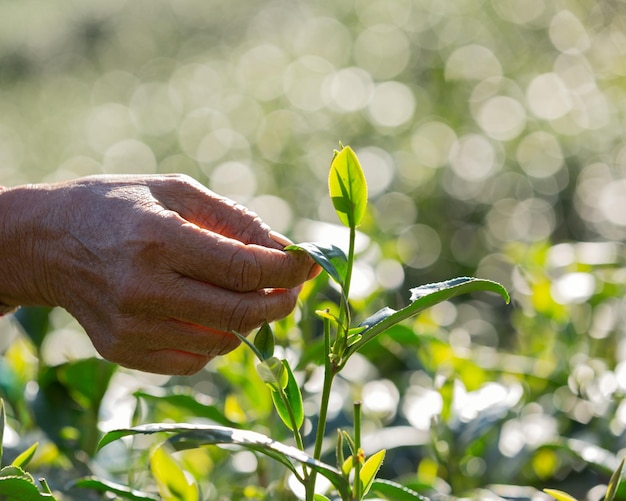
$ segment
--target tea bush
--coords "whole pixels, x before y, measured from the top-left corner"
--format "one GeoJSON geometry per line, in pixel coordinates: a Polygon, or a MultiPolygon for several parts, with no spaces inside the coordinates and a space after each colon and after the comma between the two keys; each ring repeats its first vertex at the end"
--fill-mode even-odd
{"type": "MultiPolygon", "coordinates": [[[[184,172],[257,211],[269,224],[298,242],[347,242],[348,234],[337,223],[327,184],[328,158],[338,139],[355,148],[369,186],[369,205],[357,234],[351,305],[354,319],[363,319],[387,305],[398,310],[409,304],[408,288],[464,275],[501,282],[511,294],[511,306],[483,293],[445,301],[398,325],[361,348],[337,377],[330,398],[327,429],[352,430],[354,400],[361,399],[364,455],[387,449],[378,478],[391,479],[425,496],[540,499],[544,488],[558,489],[579,498],[600,499],[624,447],[624,240],[625,236],[623,48],[624,16],[619,2],[464,1],[395,0],[249,3],[241,1],[24,2],[0,4],[0,184],[37,182],[103,172],[184,172]]],[[[153,439],[137,436],[96,449],[104,431],[152,422],[207,423],[236,428],[255,423],[252,430],[286,443],[292,436],[274,412],[272,397],[256,371],[256,357],[246,346],[213,362],[197,377],[180,379],[131,373],[99,360],[80,328],[64,311],[26,308],[0,322],[0,393],[7,410],[3,467],[37,441],[40,445],[27,467],[62,499],[100,499],[91,489],[68,488],[68,482],[91,475],[141,490],[155,488],[147,463],[153,439]]],[[[295,315],[273,325],[276,358],[288,360],[303,391],[303,446],[312,447],[323,383],[317,362],[323,349],[323,321],[313,313],[328,308],[333,315],[341,293],[322,276],[304,289],[295,315]]],[[[266,496],[292,489],[281,465],[244,449],[210,447],[183,451],[174,456],[207,499],[266,496]]],[[[333,465],[334,446],[324,443],[322,459],[333,465]]]]}

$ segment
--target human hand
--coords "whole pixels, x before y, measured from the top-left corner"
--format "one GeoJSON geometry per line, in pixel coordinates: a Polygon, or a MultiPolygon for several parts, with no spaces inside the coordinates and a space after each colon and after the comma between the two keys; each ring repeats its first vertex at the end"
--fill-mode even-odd
{"type": "Polygon", "coordinates": [[[210,191],[188,177],[179,175],[150,176],[93,176],[59,184],[19,187],[3,193],[0,217],[0,261],[5,272],[0,271],[0,301],[9,304],[61,306],[71,313],[85,329],[99,353],[105,358],[124,366],[150,372],[173,374],[193,374],[215,356],[226,353],[240,344],[231,331],[246,333],[264,323],[284,317],[294,309],[301,284],[319,270],[304,252],[281,251],[288,241],[272,232],[258,217],[241,206],[210,191]],[[4,210],[11,195],[11,210],[4,210]]]}

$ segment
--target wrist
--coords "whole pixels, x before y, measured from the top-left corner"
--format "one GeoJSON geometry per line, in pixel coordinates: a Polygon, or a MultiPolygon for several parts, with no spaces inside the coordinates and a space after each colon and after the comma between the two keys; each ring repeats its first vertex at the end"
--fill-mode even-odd
{"type": "Polygon", "coordinates": [[[45,243],[50,237],[46,228],[46,223],[54,215],[50,213],[50,207],[46,208],[46,197],[44,192],[48,191],[44,185],[26,185],[13,188],[0,187],[0,314],[9,313],[21,305],[52,305],[43,293],[45,290],[42,286],[46,277],[44,260],[45,243]]]}

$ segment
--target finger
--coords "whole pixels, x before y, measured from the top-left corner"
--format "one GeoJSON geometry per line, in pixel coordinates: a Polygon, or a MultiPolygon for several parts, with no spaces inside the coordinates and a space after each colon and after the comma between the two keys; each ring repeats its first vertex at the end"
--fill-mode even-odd
{"type": "Polygon", "coordinates": [[[172,176],[152,187],[153,196],[166,208],[177,213],[186,220],[195,224],[200,227],[245,243],[254,243],[273,248],[282,248],[283,246],[270,236],[270,228],[255,214],[240,204],[219,195],[209,190],[194,180],[185,176],[172,176]]]}
{"type": "Polygon", "coordinates": [[[176,214],[171,214],[160,237],[163,241],[162,253],[158,255],[159,259],[165,258],[172,269],[182,275],[219,286],[225,289],[237,291],[251,291],[266,288],[293,288],[303,283],[310,275],[314,266],[313,260],[303,251],[285,251],[254,244],[248,244],[208,231],[181,219],[176,214]]]}
{"type": "Polygon", "coordinates": [[[118,364],[128,368],[157,374],[178,375],[191,375],[200,371],[214,357],[199,355],[183,351],[166,349],[138,354],[129,359],[117,362],[118,364]]]}
{"type": "Polygon", "coordinates": [[[270,322],[287,316],[296,305],[299,288],[283,289],[265,289],[248,292],[234,292],[203,282],[184,277],[179,277],[167,286],[155,286],[139,295],[132,292],[136,289],[129,289],[128,294],[120,300],[120,311],[125,314],[164,317],[229,333],[235,331],[246,333],[266,322],[270,322]]]}
{"type": "Polygon", "coordinates": [[[105,332],[91,332],[90,335],[98,352],[105,358],[110,361],[126,367],[155,373],[174,374],[190,374],[198,371],[214,357],[228,353],[239,345],[240,341],[234,334],[171,319],[164,319],[154,316],[138,316],[134,317],[119,317],[109,322],[105,332]]]}

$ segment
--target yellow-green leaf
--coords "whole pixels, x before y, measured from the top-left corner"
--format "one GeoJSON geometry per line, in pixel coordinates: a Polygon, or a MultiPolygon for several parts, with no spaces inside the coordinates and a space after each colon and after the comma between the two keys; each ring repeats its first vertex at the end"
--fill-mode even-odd
{"type": "Polygon", "coordinates": [[[360,477],[363,487],[362,494],[366,495],[370,488],[383,462],[386,452],[387,451],[384,449],[376,453],[366,460],[365,464],[362,467],[360,473],[360,477]]]}
{"type": "Polygon", "coordinates": [[[276,409],[279,415],[287,427],[293,431],[295,424],[296,430],[300,428],[304,421],[304,413],[302,396],[298,384],[288,363],[287,360],[283,360],[284,372],[287,376],[287,383],[283,390],[287,401],[284,401],[279,391],[272,391],[272,398],[276,409]],[[293,424],[291,419],[292,415],[295,422],[293,424]]]}
{"type": "Polygon", "coordinates": [[[617,492],[618,486],[619,486],[623,468],[624,467],[625,459],[621,460],[620,464],[611,477],[608,485],[607,492],[605,496],[604,501],[613,501],[617,492]]]}
{"type": "Polygon", "coordinates": [[[16,457],[11,464],[12,466],[16,466],[21,468],[25,468],[32,459],[35,453],[38,446],[38,442],[36,442],[16,457]]]}
{"type": "Polygon", "coordinates": [[[150,462],[151,471],[156,482],[161,496],[166,501],[198,501],[199,497],[199,490],[196,482],[192,480],[188,480],[185,474],[179,465],[164,448],[163,446],[158,446],[153,453],[150,462]]]}
{"type": "Polygon", "coordinates": [[[336,212],[341,222],[349,228],[355,228],[360,224],[364,216],[367,204],[367,186],[364,174],[356,154],[348,145],[347,146],[336,152],[332,160],[329,175],[329,192],[336,212]]]}
{"type": "Polygon", "coordinates": [[[549,495],[556,499],[558,501],[577,501],[576,498],[575,498],[568,494],[562,491],[554,489],[544,489],[544,492],[549,495]]]}

